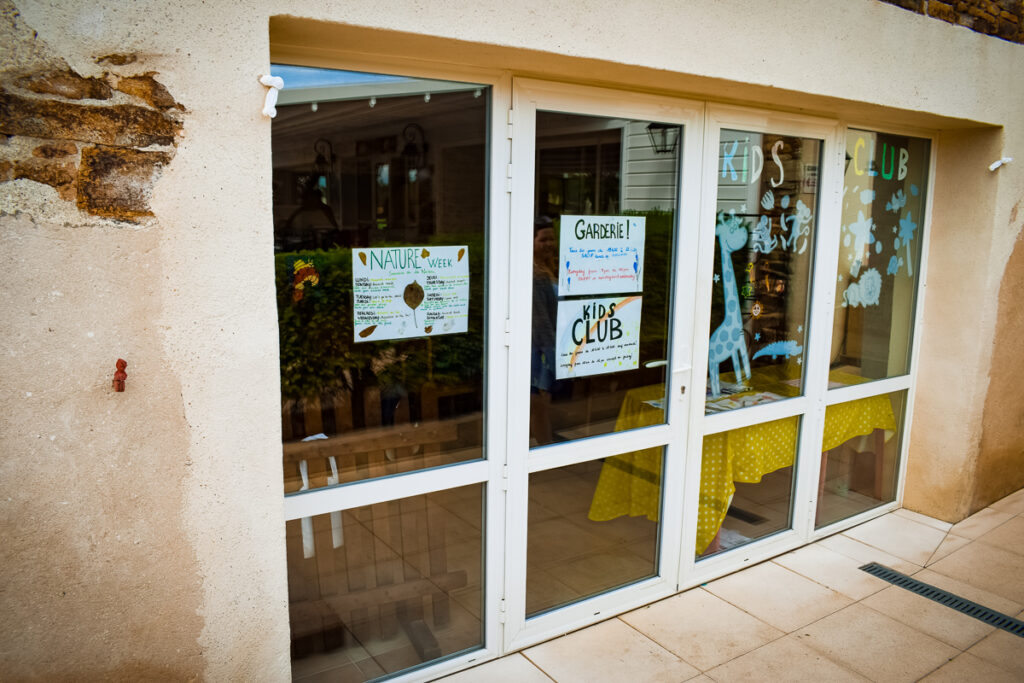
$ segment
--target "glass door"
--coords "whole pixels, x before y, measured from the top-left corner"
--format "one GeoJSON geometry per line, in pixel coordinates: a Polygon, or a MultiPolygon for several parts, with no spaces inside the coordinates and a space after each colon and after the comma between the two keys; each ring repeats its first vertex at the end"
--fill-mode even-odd
{"type": "Polygon", "coordinates": [[[274,72],[286,80],[273,126],[274,248],[280,339],[283,479],[293,680],[369,680],[430,666],[437,675],[499,653],[496,595],[500,594],[501,521],[504,505],[501,483],[504,430],[503,391],[505,349],[502,340],[504,270],[490,267],[489,246],[504,233],[503,187],[488,171],[491,163],[507,163],[492,116],[508,109],[507,91],[494,93],[494,84],[275,64],[274,72]]]}
{"type": "Polygon", "coordinates": [[[833,123],[802,117],[716,106],[709,112],[704,161],[705,180],[701,224],[701,313],[702,329],[696,332],[695,343],[708,376],[700,427],[702,435],[699,475],[690,483],[699,502],[692,545],[687,548],[686,570],[693,581],[716,575],[799,544],[810,531],[809,507],[802,503],[814,494],[822,429],[822,398],[828,370],[827,344],[832,273],[827,269],[835,240],[822,239],[819,227],[836,221],[838,127],[833,123]]]}
{"type": "Polygon", "coordinates": [[[506,647],[516,648],[675,592],[682,510],[681,494],[689,415],[690,350],[695,242],[696,184],[680,182],[684,167],[699,163],[699,109],[678,101],[518,80],[514,85],[512,125],[512,213],[510,255],[513,278],[509,324],[510,358],[508,456],[509,481],[506,552],[506,647]]]}

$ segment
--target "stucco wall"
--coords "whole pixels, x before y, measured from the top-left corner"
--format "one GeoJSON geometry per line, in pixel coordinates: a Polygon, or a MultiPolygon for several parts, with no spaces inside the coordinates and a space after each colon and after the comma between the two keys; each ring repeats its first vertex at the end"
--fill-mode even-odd
{"type": "Polygon", "coordinates": [[[1000,287],[996,333],[992,348],[991,380],[985,402],[978,465],[978,479],[973,489],[970,510],[976,510],[1024,486],[1024,384],[1021,380],[1024,375],[1024,306],[1021,301],[1024,285],[1024,198],[1015,205],[1010,217],[1011,225],[1016,225],[1017,235],[1000,287]]]}
{"type": "Polygon", "coordinates": [[[1012,327],[1020,309],[998,302],[999,286],[1022,222],[1009,216],[1024,194],[1024,48],[867,0],[793,0],[779,13],[775,3],[722,2],[630,3],[608,0],[555,4],[542,0],[414,3],[162,2],[147,0],[119,5],[37,0],[4,0],[3,73],[60,62],[84,77],[101,77],[112,68],[96,59],[116,52],[137,56],[135,75],[151,72],[184,109],[173,157],[152,184],[148,215],[130,224],[81,211],[51,186],[23,178],[0,183],[4,334],[2,353],[3,466],[0,494],[9,541],[4,547],[0,670],[9,678],[203,678],[213,680],[283,680],[289,675],[281,481],[276,319],[271,235],[270,122],[259,115],[264,91],[255,78],[270,67],[270,16],[287,14],[340,23],[331,26],[277,22],[277,38],[287,43],[293,30],[312,55],[318,35],[326,47],[430,61],[458,63],[847,117],[866,124],[905,123],[949,129],[939,137],[940,162],[921,368],[930,377],[917,392],[906,499],[919,510],[951,520],[972,507],[982,434],[997,434],[1003,421],[984,422],[992,355],[1009,347],[994,334],[1001,317],[1012,327]],[[116,358],[128,360],[127,392],[110,391],[116,358]],[[991,175],[985,166],[1005,153],[1019,160],[991,175]],[[914,496],[934,489],[942,496],[914,496]]]}

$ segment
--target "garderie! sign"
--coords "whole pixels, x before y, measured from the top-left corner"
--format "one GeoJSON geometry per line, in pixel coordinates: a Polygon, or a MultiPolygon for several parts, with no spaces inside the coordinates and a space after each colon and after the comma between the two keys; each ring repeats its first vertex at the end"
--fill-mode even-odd
{"type": "Polygon", "coordinates": [[[642,292],[643,263],[645,232],[645,216],[590,216],[562,215],[560,225],[559,240],[560,246],[558,295],[563,296],[642,292]]]}

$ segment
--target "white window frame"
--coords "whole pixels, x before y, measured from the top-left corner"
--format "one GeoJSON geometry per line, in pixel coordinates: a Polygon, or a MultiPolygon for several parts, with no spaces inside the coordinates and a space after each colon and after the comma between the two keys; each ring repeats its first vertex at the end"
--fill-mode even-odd
{"type": "Polygon", "coordinates": [[[482,485],[484,494],[483,537],[483,647],[410,669],[389,679],[402,682],[423,680],[424,672],[439,677],[503,655],[499,610],[503,592],[503,549],[506,423],[500,417],[505,413],[508,354],[504,325],[508,315],[509,263],[503,246],[509,243],[509,197],[505,175],[495,171],[509,164],[509,149],[506,120],[511,104],[511,75],[490,70],[442,68],[429,64],[371,61],[355,56],[316,51],[294,53],[286,50],[275,50],[272,62],[313,67],[328,68],[478,84],[490,87],[487,138],[487,279],[484,290],[487,308],[485,340],[485,438],[483,459],[393,475],[285,496],[282,500],[287,521],[473,484],[482,485]]]}
{"type": "Polygon", "coordinates": [[[870,122],[823,118],[680,98],[512,76],[511,72],[437,65],[426,61],[372,58],[341,51],[275,48],[273,62],[481,84],[490,87],[487,194],[488,244],[485,459],[310,491],[282,498],[287,521],[472,484],[483,484],[485,497],[483,647],[400,673],[390,680],[411,681],[444,676],[665,597],[851,527],[899,507],[903,497],[923,319],[937,149],[935,133],[921,129],[895,129],[870,122]],[[669,390],[674,402],[666,424],[529,452],[529,399],[516,399],[530,370],[530,298],[522,295],[523,270],[512,263],[531,263],[529,240],[518,239],[512,226],[533,225],[533,122],[531,101],[545,110],[676,123],[684,126],[677,224],[669,390]],[[718,132],[724,128],[813,137],[823,141],[809,311],[804,396],[714,416],[703,415],[706,388],[714,237],[718,132]],[[849,128],[929,139],[930,155],[910,365],[906,375],[828,391],[827,378],[834,302],[846,133],[849,128]],[[658,576],[525,620],[526,504],[529,473],[637,449],[665,445],[658,576]],[[792,528],[697,562],[694,557],[703,435],[802,414],[795,475],[792,528]],[[895,501],[814,530],[821,440],[826,405],[896,391],[907,391],[895,501]],[[689,291],[681,274],[695,278],[689,291]]]}
{"type": "MultiPolygon", "coordinates": [[[[506,650],[514,651],[676,592],[680,526],[683,512],[681,495],[690,399],[693,395],[689,343],[695,295],[692,280],[696,260],[697,212],[678,210],[668,379],[669,413],[665,424],[529,450],[529,391],[532,300],[521,294],[513,299],[510,312],[511,348],[509,387],[510,396],[508,429],[509,489],[506,534],[506,650]],[[645,448],[665,446],[662,473],[663,495],[658,573],[654,577],[526,619],[525,608],[528,480],[531,473],[645,448]]],[[[701,160],[703,104],[687,100],[589,87],[517,77],[513,83],[512,210],[513,240],[509,248],[514,262],[532,264],[532,240],[521,238],[524,232],[531,235],[534,216],[535,115],[538,110],[654,121],[683,125],[678,207],[699,206],[699,183],[691,179],[701,160]]]]}

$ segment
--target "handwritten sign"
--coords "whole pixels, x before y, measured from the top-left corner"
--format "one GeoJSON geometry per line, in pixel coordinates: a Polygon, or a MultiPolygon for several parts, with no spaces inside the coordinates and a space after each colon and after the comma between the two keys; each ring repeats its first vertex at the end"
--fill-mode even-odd
{"type": "Polygon", "coordinates": [[[562,300],[558,302],[556,329],[556,379],[563,379],[631,370],[639,368],[639,347],[642,300],[640,296],[624,296],[592,299],[562,300]]]}
{"type": "Polygon", "coordinates": [[[417,246],[388,248],[357,248],[352,250],[354,342],[363,342],[462,333],[468,330],[469,284],[468,246],[417,246]]]}
{"type": "Polygon", "coordinates": [[[642,285],[645,235],[645,217],[633,216],[588,216],[562,215],[560,225],[559,296],[642,292],[642,285]]]}

